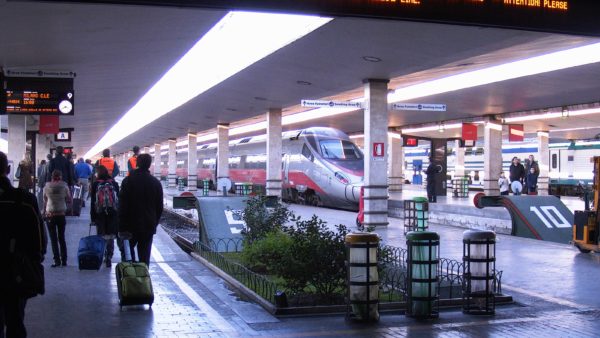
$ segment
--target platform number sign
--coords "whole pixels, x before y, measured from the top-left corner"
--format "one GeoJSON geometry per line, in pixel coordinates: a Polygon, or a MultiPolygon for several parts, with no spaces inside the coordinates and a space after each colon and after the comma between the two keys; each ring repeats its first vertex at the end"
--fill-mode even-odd
{"type": "Polygon", "coordinates": [[[573,227],[558,210],[555,206],[541,206],[539,207],[535,206],[531,206],[530,211],[536,214],[536,215],[542,222],[547,228],[568,228],[573,227]]]}

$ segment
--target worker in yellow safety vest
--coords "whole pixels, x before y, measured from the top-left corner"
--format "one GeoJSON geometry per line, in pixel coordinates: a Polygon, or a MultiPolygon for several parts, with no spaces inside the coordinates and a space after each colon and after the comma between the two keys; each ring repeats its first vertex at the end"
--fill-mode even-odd
{"type": "Polygon", "coordinates": [[[103,157],[97,161],[94,167],[95,167],[95,172],[99,166],[103,166],[107,168],[108,172],[110,173],[113,178],[119,175],[119,169],[118,165],[115,161],[115,160],[110,157],[110,150],[108,149],[104,149],[102,153],[103,157]]]}

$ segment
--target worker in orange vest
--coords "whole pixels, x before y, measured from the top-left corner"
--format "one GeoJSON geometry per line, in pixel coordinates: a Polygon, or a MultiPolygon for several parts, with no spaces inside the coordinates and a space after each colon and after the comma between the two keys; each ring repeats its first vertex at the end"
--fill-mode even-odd
{"type": "Polygon", "coordinates": [[[140,149],[138,146],[134,146],[132,149],[133,153],[134,153],[132,157],[128,159],[128,171],[127,176],[132,173],[136,168],[137,170],[137,158],[139,154],[140,149]]]}
{"type": "Polygon", "coordinates": [[[108,149],[104,149],[102,153],[103,157],[96,162],[95,167],[96,168],[102,165],[102,166],[106,167],[108,171],[114,179],[119,173],[119,169],[118,165],[115,161],[115,160],[110,157],[110,150],[108,149]]]}

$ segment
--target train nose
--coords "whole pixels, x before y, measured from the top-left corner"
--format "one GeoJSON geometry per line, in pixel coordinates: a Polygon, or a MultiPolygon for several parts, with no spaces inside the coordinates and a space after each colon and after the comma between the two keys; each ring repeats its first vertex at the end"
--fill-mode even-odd
{"type": "Polygon", "coordinates": [[[345,190],[345,196],[347,200],[353,202],[358,203],[360,198],[360,192],[362,185],[362,183],[358,184],[350,184],[346,185],[345,190]]]}

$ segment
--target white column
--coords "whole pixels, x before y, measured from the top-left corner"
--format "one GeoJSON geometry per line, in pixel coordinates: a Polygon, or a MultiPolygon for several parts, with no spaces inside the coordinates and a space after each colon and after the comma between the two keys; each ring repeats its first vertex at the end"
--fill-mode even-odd
{"type": "Polygon", "coordinates": [[[193,192],[197,190],[197,179],[198,181],[197,172],[197,135],[190,133],[188,136],[188,169],[187,167],[188,173],[188,190],[193,192]]]}
{"type": "Polygon", "coordinates": [[[502,127],[499,123],[491,122],[486,122],[484,130],[484,193],[489,196],[496,196],[500,195],[498,183],[499,174],[502,170],[502,127]]]}
{"type": "Polygon", "coordinates": [[[126,152],[122,154],[122,158],[121,162],[122,164],[120,167],[120,171],[123,172],[127,172],[128,170],[128,166],[129,152],[126,152]]]}
{"type": "Polygon", "coordinates": [[[42,160],[46,160],[47,161],[46,157],[50,149],[46,146],[48,145],[47,135],[37,134],[36,137],[36,161],[35,165],[36,169],[35,168],[37,175],[37,169],[39,165],[42,160]]]}
{"type": "Polygon", "coordinates": [[[537,135],[538,141],[538,151],[537,158],[539,169],[540,170],[537,183],[538,187],[538,195],[549,195],[549,166],[550,162],[549,149],[549,131],[538,131],[537,135]]]}
{"type": "Polygon", "coordinates": [[[454,178],[460,178],[464,177],[465,173],[465,154],[466,148],[462,147],[460,147],[460,141],[456,139],[455,144],[455,163],[454,178]]]}
{"type": "Polygon", "coordinates": [[[229,124],[218,124],[217,127],[217,191],[222,191],[223,189],[218,183],[219,179],[229,179],[229,124]]]}
{"type": "Polygon", "coordinates": [[[151,153],[150,152],[150,148],[147,146],[145,146],[144,148],[143,146],[142,153],[147,154],[151,153]]]}
{"type": "Polygon", "coordinates": [[[154,175],[159,181],[161,178],[161,144],[158,144],[158,143],[154,145],[154,157],[153,161],[154,167],[154,175]]]}
{"type": "Polygon", "coordinates": [[[177,167],[176,152],[176,139],[169,139],[168,142],[169,147],[168,152],[168,188],[172,188],[176,187],[176,176],[177,178],[176,171],[177,167]]]}
{"type": "Polygon", "coordinates": [[[388,105],[387,101],[388,87],[387,88],[388,80],[380,80],[370,79],[364,81],[365,99],[364,121],[365,141],[364,203],[365,226],[388,226],[388,198],[387,157],[386,150],[388,146],[387,142],[388,134],[388,105]],[[373,157],[373,146],[378,143],[383,143],[383,157],[373,157]]]}
{"type": "Polygon", "coordinates": [[[267,113],[267,162],[266,185],[266,194],[270,196],[276,196],[281,197],[282,187],[282,109],[270,109],[267,113]]]}
{"type": "Polygon", "coordinates": [[[26,152],[26,116],[8,115],[8,152],[7,156],[9,163],[12,161],[11,170],[9,177],[16,182],[18,181],[14,176],[19,164],[26,152]]]}
{"type": "Polygon", "coordinates": [[[402,192],[402,185],[404,181],[403,173],[404,165],[404,152],[403,148],[401,135],[398,133],[390,133],[388,137],[388,142],[389,146],[388,149],[389,167],[388,171],[389,175],[389,192],[402,192]]]}

